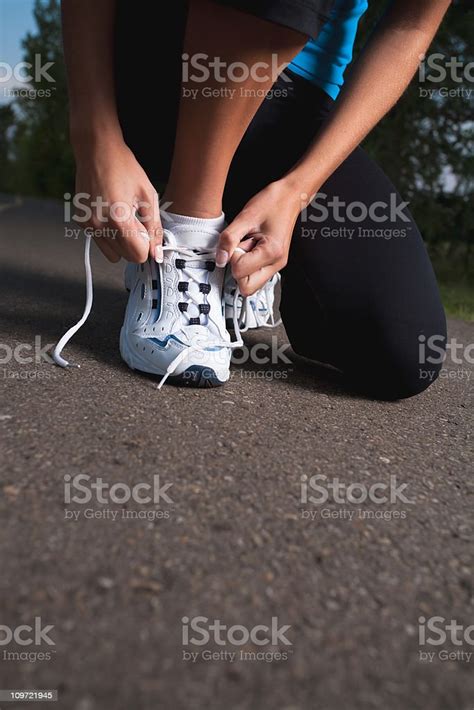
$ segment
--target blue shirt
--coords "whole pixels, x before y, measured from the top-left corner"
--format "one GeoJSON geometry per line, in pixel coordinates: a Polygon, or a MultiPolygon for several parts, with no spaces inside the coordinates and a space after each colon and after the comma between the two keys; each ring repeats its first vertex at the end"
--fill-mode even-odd
{"type": "Polygon", "coordinates": [[[311,39],[289,65],[290,70],[314,83],[335,99],[344,83],[344,71],[352,60],[353,49],[359,21],[368,6],[367,0],[335,0],[327,22],[323,26],[316,39],[311,39]]]}

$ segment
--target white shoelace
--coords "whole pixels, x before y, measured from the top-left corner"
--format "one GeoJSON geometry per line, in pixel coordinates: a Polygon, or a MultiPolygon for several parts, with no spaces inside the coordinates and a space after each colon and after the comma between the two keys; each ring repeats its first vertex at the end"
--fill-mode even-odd
{"type": "MultiPolygon", "coordinates": [[[[240,316],[238,320],[239,324],[239,334],[245,332],[249,329],[249,316],[253,314],[258,327],[269,328],[274,328],[279,326],[282,322],[280,317],[276,322],[274,315],[272,297],[274,286],[270,279],[264,285],[253,297],[242,297],[240,316]],[[263,317],[258,306],[260,301],[262,301],[266,315],[263,317]],[[252,308],[251,299],[255,299],[256,306],[255,310],[252,308]],[[267,321],[270,317],[270,322],[267,321]]],[[[234,296],[234,314],[236,309],[236,301],[234,296]]],[[[280,281],[282,277],[277,273],[277,280],[280,281]]],[[[240,295],[238,289],[236,289],[238,296],[240,295]]]]}
{"type": "MultiPolygon", "coordinates": [[[[162,388],[168,378],[185,359],[195,352],[203,352],[210,347],[223,347],[233,349],[242,347],[243,343],[237,318],[237,305],[238,293],[234,298],[234,306],[233,310],[234,314],[233,321],[236,339],[235,341],[229,341],[216,337],[201,343],[199,338],[180,353],[176,357],[170,364],[167,369],[158,386],[158,390],[162,388]]],[[[216,250],[197,246],[192,249],[187,247],[165,245],[162,250],[174,251],[183,256],[187,256],[189,261],[202,261],[211,260],[215,262],[216,250]]],[[[200,282],[198,277],[189,268],[183,267],[182,272],[189,279],[199,286],[200,282]]],[[[195,305],[200,306],[199,302],[188,289],[185,293],[187,299],[195,305]]],[[[214,324],[218,331],[220,326],[212,317],[210,310],[207,316],[214,324]]]]}
{"type": "MultiPolygon", "coordinates": [[[[64,334],[55,347],[52,356],[55,363],[59,366],[65,368],[69,366],[81,367],[78,365],[74,365],[62,357],[61,353],[67,344],[87,320],[91,312],[93,301],[93,281],[90,257],[91,235],[86,235],[84,254],[84,259],[86,279],[86,301],[83,314],[79,321],[64,334]]],[[[211,345],[217,347],[235,348],[242,347],[243,343],[240,333],[240,329],[237,314],[237,303],[240,293],[236,288],[233,311],[233,322],[236,340],[231,342],[218,338],[202,343],[198,340],[179,353],[169,365],[158,386],[159,390],[184,359],[194,352],[202,352],[211,345]]],[[[195,260],[203,260],[210,259],[215,260],[215,251],[204,248],[195,250],[184,247],[169,246],[165,245],[162,250],[176,251],[195,260]]],[[[198,279],[184,267],[183,271],[189,279],[199,284],[198,279]]],[[[191,293],[186,292],[187,299],[199,305],[191,293]]],[[[218,324],[211,317],[209,312],[208,316],[218,328],[218,324]]]]}
{"type": "Polygon", "coordinates": [[[80,365],[72,365],[61,356],[62,351],[67,344],[75,334],[84,324],[89,316],[92,308],[93,300],[93,283],[90,257],[91,235],[86,235],[84,254],[84,259],[86,278],[86,301],[83,314],[79,321],[64,334],[55,347],[52,356],[55,363],[64,368],[70,366],[80,367],[80,365]]]}

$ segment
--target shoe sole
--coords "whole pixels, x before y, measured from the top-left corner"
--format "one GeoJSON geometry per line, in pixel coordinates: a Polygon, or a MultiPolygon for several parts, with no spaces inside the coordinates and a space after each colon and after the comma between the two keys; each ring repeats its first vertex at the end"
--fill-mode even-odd
{"type": "MultiPolygon", "coordinates": [[[[166,381],[176,386],[183,386],[197,388],[212,388],[224,385],[226,381],[221,381],[217,376],[216,372],[212,368],[200,365],[192,365],[178,375],[170,375],[166,381]]],[[[124,333],[123,327],[120,333],[120,353],[122,358],[129,368],[135,371],[147,374],[155,375],[162,378],[166,373],[156,368],[148,368],[137,361],[136,355],[132,353],[130,349],[124,333]]]]}
{"type": "Polygon", "coordinates": [[[214,370],[211,368],[203,366],[194,365],[187,368],[184,372],[177,376],[170,376],[167,381],[176,386],[182,386],[198,388],[212,388],[224,385],[226,383],[219,380],[214,370]]]}

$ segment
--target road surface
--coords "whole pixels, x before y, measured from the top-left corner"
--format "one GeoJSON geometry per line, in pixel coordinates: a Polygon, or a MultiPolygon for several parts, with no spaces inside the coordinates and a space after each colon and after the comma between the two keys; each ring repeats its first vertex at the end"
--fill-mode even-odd
{"type": "MultiPolygon", "coordinates": [[[[469,710],[474,708],[474,635],[467,629],[474,621],[472,562],[474,549],[471,428],[473,364],[448,362],[440,380],[421,397],[394,403],[374,402],[347,394],[336,375],[298,359],[258,365],[248,361],[235,366],[232,381],[224,388],[199,391],[166,387],[158,393],[154,379],[132,373],[120,360],[117,341],[126,299],[120,266],[111,266],[94,252],[95,302],[92,317],[66,351],[82,368],[64,371],[46,362],[40,348],[54,342],[82,313],[84,290],[81,239],[65,236],[61,205],[27,199],[0,210],[2,310],[0,427],[3,463],[0,476],[0,689],[56,689],[59,700],[42,706],[70,710],[469,710]],[[156,502],[141,502],[157,481],[156,502]],[[382,491],[394,500],[373,499],[382,491]],[[337,502],[329,484],[339,485],[337,502]]],[[[262,342],[273,353],[286,341],[281,329],[248,336],[248,350],[262,342]]],[[[474,340],[474,324],[452,321],[449,334],[465,347],[474,340]]],[[[32,707],[31,703],[0,702],[0,709],[32,707]]]]}

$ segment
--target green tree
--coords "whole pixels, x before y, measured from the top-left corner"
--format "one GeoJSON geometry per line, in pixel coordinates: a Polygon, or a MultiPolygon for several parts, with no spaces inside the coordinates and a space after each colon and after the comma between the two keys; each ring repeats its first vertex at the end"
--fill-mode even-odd
{"type": "MultiPolygon", "coordinates": [[[[393,179],[404,198],[408,199],[425,239],[432,241],[472,241],[474,215],[467,207],[473,191],[473,139],[472,102],[464,98],[423,98],[419,90],[427,87],[416,75],[402,100],[365,140],[365,147],[393,179]]],[[[16,128],[13,135],[8,168],[0,178],[0,189],[13,189],[21,193],[58,197],[73,189],[73,160],[68,138],[67,99],[66,78],[62,50],[59,0],[35,0],[34,12],[36,31],[27,35],[23,41],[24,59],[34,64],[37,54],[43,63],[54,62],[50,71],[55,82],[39,81],[32,84],[33,94],[15,98],[16,128]]],[[[439,53],[448,58],[454,56],[466,65],[472,59],[469,52],[474,43],[474,14],[463,7],[472,3],[455,2],[449,11],[429,51],[439,53]]],[[[387,5],[386,0],[370,0],[368,11],[362,19],[356,50],[356,55],[366,41],[378,17],[387,5]]],[[[441,85],[453,89],[460,87],[449,75],[441,85]]],[[[11,118],[11,113],[4,111],[0,118],[0,130],[11,118]]],[[[7,131],[2,129],[4,151],[7,131]]]]}
{"type": "Polygon", "coordinates": [[[0,106],[0,189],[7,192],[10,191],[12,167],[13,168],[10,151],[10,141],[15,119],[13,108],[10,105],[0,106]]]}
{"type": "Polygon", "coordinates": [[[18,192],[53,197],[61,197],[65,191],[73,189],[73,162],[68,137],[67,98],[66,78],[62,50],[59,0],[35,0],[34,14],[37,30],[32,33],[28,33],[22,43],[25,61],[35,66],[38,61],[45,67],[52,62],[46,73],[54,80],[50,82],[46,75],[36,76],[29,89],[21,91],[13,103],[17,117],[16,128],[12,143],[14,167],[12,187],[18,192]]]}
{"type": "MultiPolygon", "coordinates": [[[[460,84],[449,70],[445,77],[438,83],[424,82],[422,73],[417,73],[402,99],[368,137],[363,145],[390,176],[405,199],[410,200],[410,205],[426,241],[461,242],[473,243],[474,216],[469,207],[474,188],[474,165],[473,98],[466,93],[474,88],[468,77],[460,84]],[[465,95],[443,96],[437,92],[431,99],[425,90],[441,88],[456,91],[463,87],[465,95]]],[[[454,57],[465,67],[472,59],[472,48],[474,44],[474,12],[465,10],[469,4],[457,2],[449,10],[427,54],[438,54],[446,59],[435,58],[439,66],[445,66],[444,62],[454,57]]],[[[386,3],[379,0],[372,3],[362,22],[358,40],[358,51],[363,46],[386,3]]],[[[435,75],[428,66],[426,76],[435,75]]]]}

